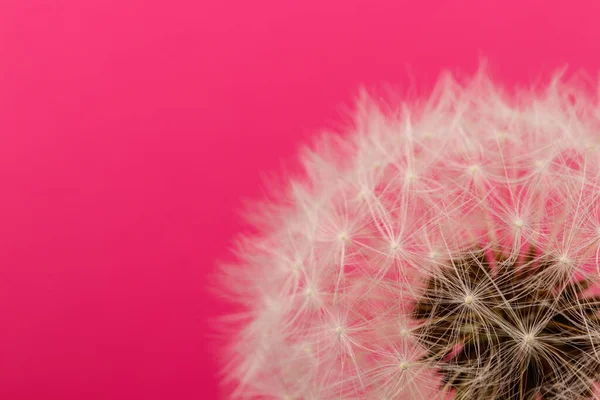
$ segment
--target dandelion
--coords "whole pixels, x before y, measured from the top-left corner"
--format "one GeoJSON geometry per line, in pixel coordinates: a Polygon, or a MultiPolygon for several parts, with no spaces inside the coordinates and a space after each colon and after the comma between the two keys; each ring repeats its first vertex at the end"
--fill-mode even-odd
{"type": "Polygon", "coordinates": [[[593,98],[558,76],[543,88],[519,91],[516,95],[505,94],[482,70],[466,81],[445,75],[429,98],[396,108],[384,106],[364,95],[353,128],[341,136],[325,136],[316,147],[302,154],[307,176],[290,184],[285,196],[253,213],[259,233],[239,239],[239,264],[223,268],[226,286],[245,310],[237,316],[237,331],[229,349],[226,376],[237,385],[232,397],[252,399],[445,399],[544,400],[600,398],[600,145],[600,113],[593,98]]]}

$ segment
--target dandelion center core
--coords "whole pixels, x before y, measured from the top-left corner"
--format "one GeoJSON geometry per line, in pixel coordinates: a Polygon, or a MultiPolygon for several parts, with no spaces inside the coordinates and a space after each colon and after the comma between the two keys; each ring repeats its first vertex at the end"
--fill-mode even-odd
{"type": "Polygon", "coordinates": [[[567,392],[572,399],[593,398],[592,382],[600,376],[600,362],[593,355],[598,345],[598,337],[593,336],[585,325],[599,323],[600,297],[583,296],[590,282],[555,275],[553,267],[562,261],[539,256],[536,249],[532,248],[516,261],[498,253],[481,251],[472,252],[452,261],[429,278],[422,294],[415,303],[412,314],[421,323],[416,331],[417,340],[427,351],[422,360],[438,367],[444,387],[455,390],[458,399],[541,399],[555,399],[567,392]],[[479,294],[476,308],[471,294],[464,297],[464,303],[472,306],[466,309],[452,299],[461,286],[479,294]]]}

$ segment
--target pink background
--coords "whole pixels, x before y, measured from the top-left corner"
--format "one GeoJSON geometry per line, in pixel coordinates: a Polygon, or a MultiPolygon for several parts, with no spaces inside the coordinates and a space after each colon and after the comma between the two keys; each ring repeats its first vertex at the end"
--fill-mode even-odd
{"type": "Polygon", "coordinates": [[[496,76],[508,82],[526,82],[564,63],[596,73],[600,63],[599,1],[500,0],[420,1],[326,0],[223,1],[183,0],[160,1],[124,0],[3,0],[0,7],[0,399],[220,399],[214,374],[217,365],[208,350],[214,343],[206,338],[210,317],[227,309],[211,300],[205,289],[207,273],[214,269],[215,259],[227,259],[227,244],[242,224],[234,212],[243,198],[260,196],[260,171],[278,171],[283,158],[289,164],[297,147],[321,127],[336,126],[360,84],[375,85],[384,82],[405,87],[413,78],[420,88],[429,88],[443,66],[472,73],[480,55],[487,57],[496,76]]]}

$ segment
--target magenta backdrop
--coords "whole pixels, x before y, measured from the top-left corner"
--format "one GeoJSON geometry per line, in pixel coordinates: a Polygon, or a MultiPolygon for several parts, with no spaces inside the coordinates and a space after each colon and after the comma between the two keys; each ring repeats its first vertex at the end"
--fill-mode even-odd
{"type": "Polygon", "coordinates": [[[260,196],[260,171],[279,170],[281,159],[291,159],[297,147],[321,126],[336,126],[360,84],[373,85],[383,82],[404,86],[413,78],[421,88],[430,86],[443,66],[472,73],[480,56],[486,56],[496,76],[508,82],[525,82],[564,63],[596,73],[600,63],[599,1],[500,0],[420,1],[325,0],[263,1],[144,0],[3,0],[0,11],[0,399],[220,399],[214,374],[217,367],[205,336],[211,323],[206,319],[227,309],[210,298],[205,289],[207,274],[214,269],[215,259],[225,259],[231,236],[242,227],[235,213],[244,197],[260,196]]]}

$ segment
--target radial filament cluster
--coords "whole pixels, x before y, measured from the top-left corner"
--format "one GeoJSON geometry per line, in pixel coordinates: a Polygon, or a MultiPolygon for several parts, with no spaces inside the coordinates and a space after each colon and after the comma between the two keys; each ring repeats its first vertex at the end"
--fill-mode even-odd
{"type": "Polygon", "coordinates": [[[455,399],[533,400],[538,399],[593,399],[593,384],[600,375],[600,362],[598,357],[600,296],[586,294],[590,281],[582,279],[575,279],[555,268],[560,261],[539,254],[533,247],[524,254],[511,260],[497,252],[476,250],[449,262],[430,277],[420,298],[416,301],[412,314],[421,323],[415,331],[418,342],[428,351],[421,361],[437,365],[445,389],[455,392],[455,399]]]}

